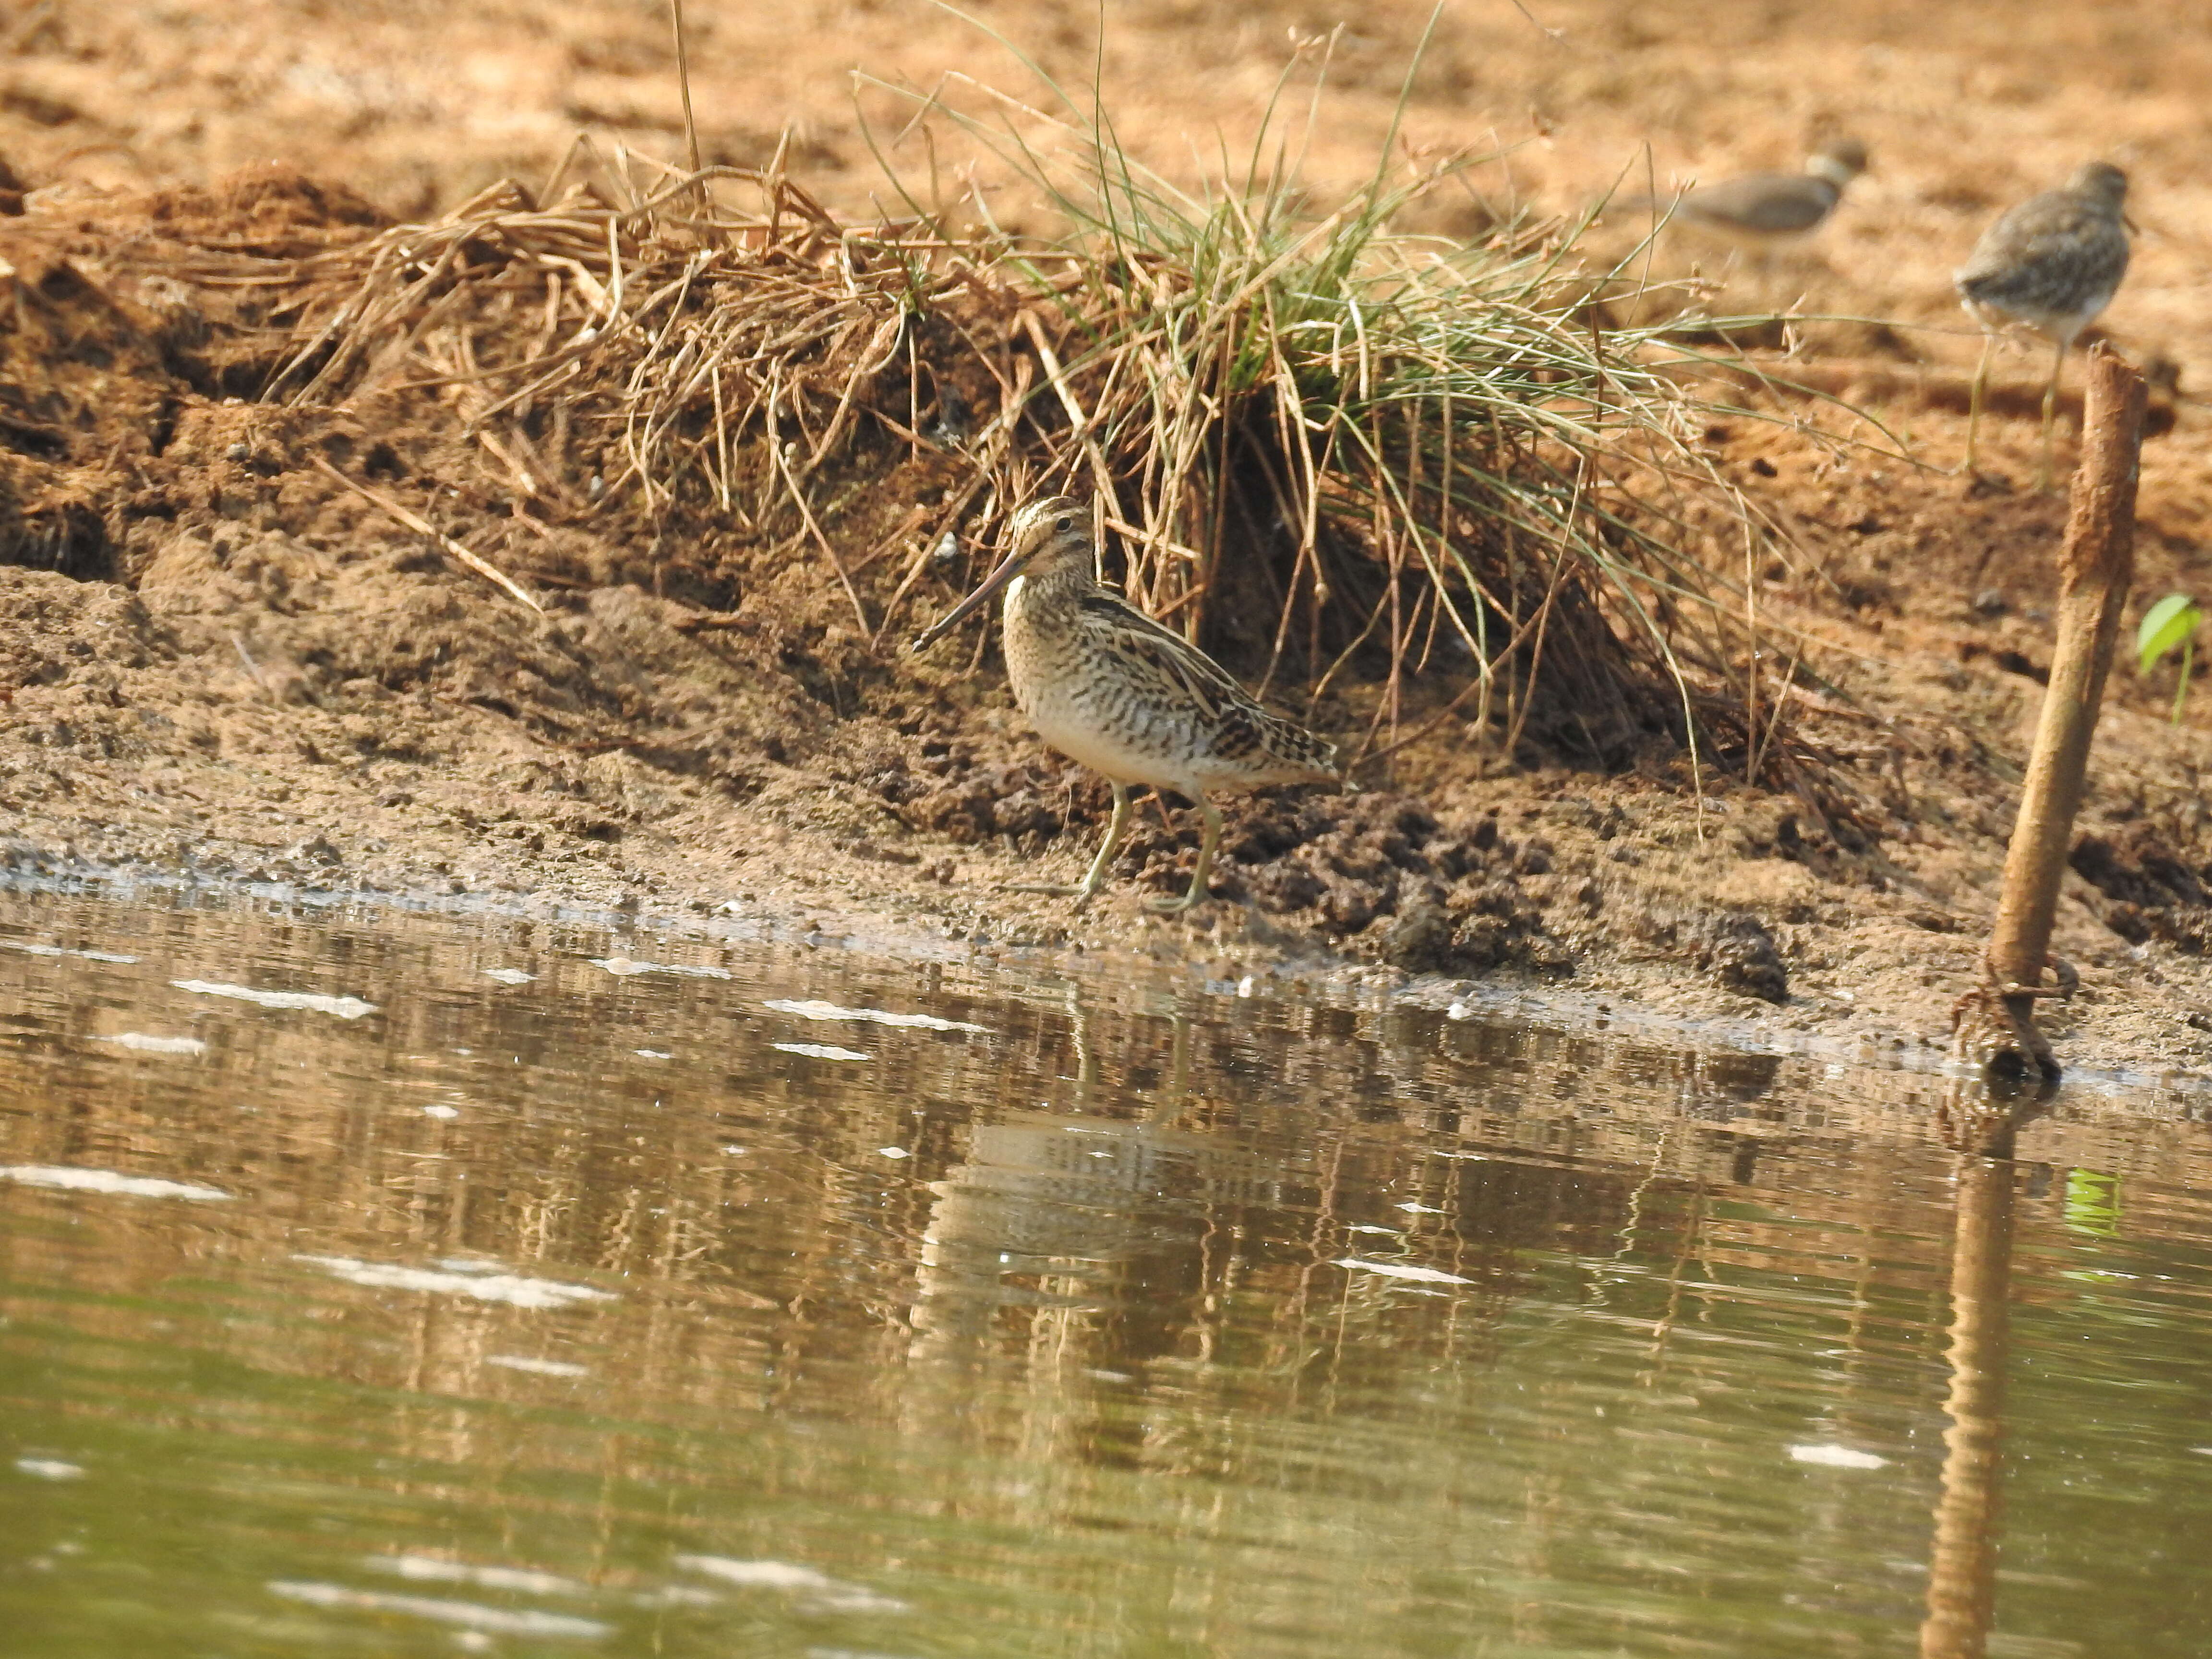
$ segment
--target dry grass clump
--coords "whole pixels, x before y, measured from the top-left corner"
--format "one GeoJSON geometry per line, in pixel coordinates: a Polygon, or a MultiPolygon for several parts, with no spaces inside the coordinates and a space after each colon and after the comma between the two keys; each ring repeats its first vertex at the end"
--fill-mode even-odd
{"type": "Polygon", "coordinates": [[[443,398],[530,513],[577,523],[621,513],[659,536],[712,529],[739,538],[759,560],[817,559],[870,647],[888,652],[887,635],[960,542],[976,550],[1012,502],[1044,488],[1089,489],[1122,549],[1126,586],[1144,606],[1278,688],[1293,677],[1357,709],[1367,753],[1457,732],[1509,758],[1531,739],[1615,763],[1657,738],[1758,775],[1780,754],[1773,700],[1754,684],[1758,620],[1745,590],[1695,552],[1716,513],[1756,534],[1692,441],[1708,422],[1659,333],[1592,326],[1570,228],[1508,222],[1468,246],[1396,233],[1393,217],[1458,169],[1380,167],[1367,188],[1331,208],[1306,199],[1289,144],[1262,135],[1238,175],[1192,194],[1123,155],[1103,112],[1046,112],[983,90],[979,114],[931,96],[916,116],[994,147],[1065,226],[1049,239],[956,226],[944,202],[909,191],[908,216],[860,226],[833,218],[776,164],[684,171],[583,146],[542,190],[503,184],[432,223],[402,225],[298,262],[298,286],[278,312],[295,341],[266,394],[296,404],[404,394],[443,398]],[[909,461],[928,461],[933,500],[895,512],[860,510],[871,488],[909,461]]]}
{"type": "Polygon", "coordinates": [[[872,239],[841,226],[781,171],[710,167],[637,187],[635,157],[605,163],[580,145],[588,176],[536,192],[510,180],[429,224],[402,225],[307,264],[291,320],[297,343],[266,395],[299,404],[410,392],[441,392],[520,499],[556,518],[586,520],[619,507],[664,532],[716,517],[752,537],[795,520],[792,539],[812,544],[843,586],[864,636],[878,624],[822,522],[821,477],[865,414],[880,426],[891,417],[876,404],[877,381],[902,353],[912,381],[915,316],[961,286],[958,275],[933,276],[892,234],[872,239]],[[708,188],[744,186],[757,199],[750,211],[729,210],[708,188]]]}

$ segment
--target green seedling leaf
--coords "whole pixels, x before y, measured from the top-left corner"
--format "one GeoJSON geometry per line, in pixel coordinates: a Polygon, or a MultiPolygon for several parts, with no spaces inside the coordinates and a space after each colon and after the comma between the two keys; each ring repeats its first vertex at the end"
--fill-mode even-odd
{"type": "Polygon", "coordinates": [[[2147,672],[2170,652],[2181,647],[2192,637],[2203,615],[2201,608],[2191,595],[2172,592],[2160,600],[2145,614],[2139,625],[2137,639],[2139,672],[2147,672]]]}

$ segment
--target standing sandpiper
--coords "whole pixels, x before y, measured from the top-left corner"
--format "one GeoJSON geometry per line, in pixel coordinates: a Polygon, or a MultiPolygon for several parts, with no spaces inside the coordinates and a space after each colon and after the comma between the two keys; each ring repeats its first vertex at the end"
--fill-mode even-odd
{"type": "Polygon", "coordinates": [[[2025,325],[2052,340],[2055,354],[2043,404],[2039,488],[2051,487],[2055,403],[2065,354],[2083,330],[2110,303],[2127,270],[2130,251],[2123,210],[2128,183],[2124,171],[2108,163],[2095,161],[2078,167],[2063,189],[2039,194],[2008,210],[1982,235],[1967,262],[1954,276],[1964,305],[1985,330],[1984,347],[1972,386],[1966,467],[1970,479],[1975,472],[1976,441],[1990,355],[1996,331],[2009,325],[2025,325]]]}
{"type": "Polygon", "coordinates": [[[1763,255],[1810,235],[1832,214],[1849,183],[1865,171],[1869,161],[1864,147],[1855,139],[1841,138],[1825,143],[1808,157],[1802,173],[1756,173],[1731,179],[1688,191],[1674,206],[1672,222],[1729,246],[1763,255]]]}
{"type": "Polygon", "coordinates": [[[1104,840],[1079,885],[1020,890],[1069,893],[1085,902],[1100,888],[1127,823],[1133,784],[1172,790],[1195,801],[1204,818],[1203,836],[1190,887],[1181,898],[1152,900],[1151,908],[1165,913],[1185,909],[1203,899],[1224,823],[1207,792],[1339,779],[1333,745],[1264,709],[1209,657],[1097,581],[1089,514],[1067,498],[1050,497],[1022,507],[1010,520],[1011,552],[978,588],[915,641],[917,650],[936,641],[1005,587],[1004,652],[1016,702],[1048,745],[1107,777],[1112,787],[1112,811],[1104,840]]]}

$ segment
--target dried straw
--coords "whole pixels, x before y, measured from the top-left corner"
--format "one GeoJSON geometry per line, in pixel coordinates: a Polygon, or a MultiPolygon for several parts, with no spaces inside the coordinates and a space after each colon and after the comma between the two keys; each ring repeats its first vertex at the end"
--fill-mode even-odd
{"type": "MultiPolygon", "coordinates": [[[[293,340],[265,394],[289,404],[445,403],[517,504],[548,524],[615,519],[655,536],[734,538],[757,566],[813,559],[871,649],[923,592],[948,533],[973,548],[1025,493],[1085,488],[1120,536],[1125,587],[1144,607],[1273,684],[1304,679],[1310,703],[1340,696],[1360,706],[1365,750],[1381,757],[1455,730],[1507,763],[1529,741],[1618,761],[1665,728],[1705,757],[1778,774],[1813,758],[1784,728],[1788,696],[1756,693],[1762,623],[1743,574],[1698,556],[1715,522],[1763,532],[1692,442],[1711,414],[1687,353],[1653,331],[1596,328],[1567,225],[1506,224],[1473,246],[1397,234],[1392,217],[1465,164],[1391,173],[1329,211],[1317,211],[1278,161],[1195,196],[1175,190],[1121,155],[1103,116],[1070,120],[979,88],[984,115],[925,99],[920,117],[988,142],[1057,210],[1069,229],[1052,242],[954,229],[946,205],[908,191],[909,216],[860,226],[831,216],[782,167],[677,168],[580,142],[543,189],[501,184],[432,222],[397,226],[270,271],[234,261],[209,279],[265,284],[293,340]],[[872,499],[903,465],[923,498],[872,499]]],[[[532,605],[522,589],[441,538],[453,555],[532,605]]]]}

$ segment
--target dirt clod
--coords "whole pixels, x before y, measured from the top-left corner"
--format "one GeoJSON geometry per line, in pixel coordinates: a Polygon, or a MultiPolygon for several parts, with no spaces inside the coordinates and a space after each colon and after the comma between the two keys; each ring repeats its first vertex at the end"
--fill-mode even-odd
{"type": "Polygon", "coordinates": [[[1725,989],[1778,1005],[1789,1000],[1788,972],[1774,938],[1757,917],[1741,911],[1705,917],[1695,932],[1698,963],[1725,989]]]}
{"type": "Polygon", "coordinates": [[[2157,830],[2139,823],[2126,826],[2111,836],[2085,836],[2078,838],[2069,857],[2069,868],[2110,902],[2100,908],[2104,924],[2132,945],[2156,939],[2192,955],[2203,955],[2212,945],[2212,893],[2208,893],[2201,868],[2194,869],[2176,854],[2157,830]]]}

